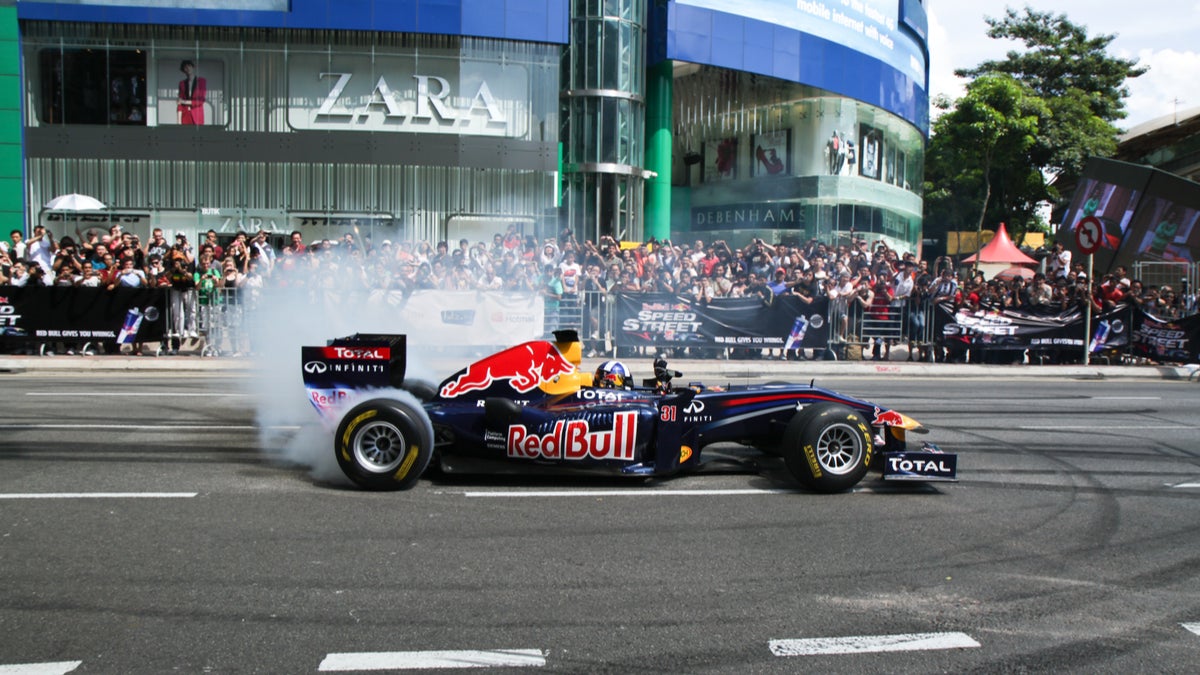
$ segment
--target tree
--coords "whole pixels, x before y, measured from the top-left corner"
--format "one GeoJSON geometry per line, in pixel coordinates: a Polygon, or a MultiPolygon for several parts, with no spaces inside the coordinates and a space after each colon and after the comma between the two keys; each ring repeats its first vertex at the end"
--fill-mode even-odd
{"type": "Polygon", "coordinates": [[[926,231],[933,233],[959,229],[968,223],[980,232],[991,211],[994,220],[1009,220],[1020,232],[1033,218],[1037,203],[1047,197],[1046,186],[1037,167],[1029,163],[1029,153],[1038,143],[1040,125],[1049,118],[1050,112],[1044,102],[1019,81],[1006,74],[990,73],[978,77],[968,84],[965,95],[952,104],[941,98],[934,104],[946,111],[935,121],[927,154],[926,191],[926,231]]]}
{"type": "Polygon", "coordinates": [[[1050,118],[1043,121],[1036,147],[1031,150],[1030,160],[1050,177],[1051,188],[1060,175],[1067,183],[1076,183],[1089,155],[1107,157],[1115,153],[1119,131],[1114,123],[1126,117],[1124,99],[1130,95],[1125,82],[1146,73],[1147,68],[1137,66],[1137,61],[1111,57],[1107,51],[1115,35],[1088,36],[1085,28],[1069,21],[1066,15],[1035,11],[1027,6],[1021,14],[1009,7],[1002,18],[986,18],[989,27],[988,36],[994,39],[1009,39],[1024,43],[1025,50],[1010,50],[1004,60],[986,61],[974,68],[955,71],[958,76],[975,78],[987,73],[1006,73],[1025,85],[1045,102],[1051,112],[1050,118]]]}

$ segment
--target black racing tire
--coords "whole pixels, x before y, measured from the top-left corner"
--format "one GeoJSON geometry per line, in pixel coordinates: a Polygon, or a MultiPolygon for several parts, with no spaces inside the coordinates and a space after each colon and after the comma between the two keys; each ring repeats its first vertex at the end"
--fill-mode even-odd
{"type": "Polygon", "coordinates": [[[437,396],[438,392],[437,386],[433,383],[426,380],[418,379],[405,379],[400,388],[412,394],[421,402],[427,402],[432,400],[437,396]]]}
{"type": "Polygon", "coordinates": [[[790,472],[805,488],[822,493],[835,493],[850,490],[867,474],[874,452],[869,423],[860,413],[840,404],[827,402],[813,404],[796,413],[785,432],[785,462],[790,472]]]}
{"type": "Polygon", "coordinates": [[[433,440],[430,422],[424,409],[402,401],[381,398],[369,400],[355,406],[344,416],[338,426],[334,440],[335,453],[338,464],[347,477],[358,486],[371,490],[403,490],[411,488],[426,469],[432,456],[433,440]]]}

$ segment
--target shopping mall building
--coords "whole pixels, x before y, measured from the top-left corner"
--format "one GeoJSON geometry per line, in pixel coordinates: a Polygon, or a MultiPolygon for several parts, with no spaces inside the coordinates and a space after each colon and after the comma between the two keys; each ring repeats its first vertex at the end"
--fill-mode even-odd
{"type": "Polygon", "coordinates": [[[926,18],[921,0],[76,0],[0,2],[0,162],[0,207],[5,231],[44,223],[58,236],[116,221],[133,230],[302,231],[306,241],[353,231],[379,239],[484,240],[512,225],[539,238],[569,229],[581,237],[615,236],[621,239],[798,240],[851,230],[885,236],[906,250],[916,245],[921,232],[923,155],[928,129],[926,18]],[[108,210],[83,213],[47,211],[43,204],[66,192],[96,196],[108,210]]]}

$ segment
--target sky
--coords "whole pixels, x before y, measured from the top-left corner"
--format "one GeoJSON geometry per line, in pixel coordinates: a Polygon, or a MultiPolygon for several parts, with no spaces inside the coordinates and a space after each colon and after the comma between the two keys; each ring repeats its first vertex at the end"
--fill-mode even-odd
{"type": "Polygon", "coordinates": [[[925,0],[929,21],[930,95],[946,94],[953,98],[961,97],[965,80],[953,76],[954,69],[973,67],[988,59],[1003,59],[1009,50],[1021,47],[1021,43],[989,38],[984,16],[1000,18],[1010,6],[1023,15],[1026,5],[1037,11],[1065,14],[1069,21],[1085,28],[1089,36],[1116,35],[1109,47],[1110,54],[1117,57],[1135,59],[1150,71],[1126,84],[1131,92],[1125,103],[1128,117],[1116,124],[1125,130],[1163,116],[1200,107],[1200,0],[1031,0],[1008,2],[1001,0],[925,0]]]}

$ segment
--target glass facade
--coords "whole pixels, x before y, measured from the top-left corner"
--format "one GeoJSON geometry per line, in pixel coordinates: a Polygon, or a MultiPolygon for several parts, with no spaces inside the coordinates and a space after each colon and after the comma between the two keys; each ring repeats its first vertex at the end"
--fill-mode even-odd
{"type": "MultiPolygon", "coordinates": [[[[746,16],[730,14],[718,0],[547,0],[531,4],[455,0],[445,14],[420,13],[406,2],[394,17],[354,11],[334,22],[331,0],[296,0],[243,25],[226,13],[211,12],[212,25],[190,25],[181,9],[159,14],[158,24],[132,9],[104,9],[112,23],[68,19],[65,4],[27,3],[21,23],[21,102],[26,229],[38,222],[57,223],[64,234],[117,219],[136,232],[155,226],[181,231],[300,230],[306,239],[333,238],[352,227],[369,236],[425,240],[486,239],[511,223],[540,238],[568,229],[580,238],[638,241],[650,236],[721,238],[737,245],[755,237],[789,241],[850,231],[888,238],[895,248],[910,250],[919,242],[927,104],[922,5],[907,1],[885,15],[848,5],[846,18],[874,26],[878,38],[867,46],[843,38],[846,28],[819,23],[789,2],[745,0],[746,16]],[[43,213],[38,205],[70,191],[88,194],[110,205],[104,214],[43,213]],[[538,36],[514,38],[524,18],[538,36]],[[505,38],[482,37],[502,24],[505,38]]],[[[85,2],[77,12],[101,11],[85,2]]]]}
{"type": "Polygon", "coordinates": [[[706,66],[676,63],[674,86],[674,231],[742,243],[756,236],[771,240],[830,239],[830,233],[851,231],[887,238],[896,248],[910,251],[920,236],[924,138],[918,129],[897,116],[868,105],[801,84],[706,66]]]}
{"type": "Polygon", "coordinates": [[[641,238],[643,170],[645,125],[646,0],[572,0],[571,43],[563,57],[562,138],[564,145],[563,209],[567,226],[579,236],[594,240],[603,234],[631,240],[641,238]]]}

